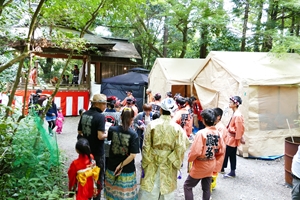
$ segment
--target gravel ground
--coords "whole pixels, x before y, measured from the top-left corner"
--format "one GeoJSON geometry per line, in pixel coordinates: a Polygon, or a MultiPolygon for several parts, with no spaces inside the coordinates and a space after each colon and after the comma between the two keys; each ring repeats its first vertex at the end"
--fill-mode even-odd
{"type": "MultiPolygon", "coordinates": [[[[220,173],[218,177],[216,189],[212,193],[212,199],[215,200],[287,200],[291,199],[291,188],[285,185],[284,157],[271,161],[253,159],[249,159],[238,157],[237,162],[236,178],[230,178],[224,179],[220,173]]],[[[62,153],[66,155],[67,159],[66,164],[67,168],[73,159],[77,158],[77,154],[75,150],[75,146],[77,133],[77,128],[79,117],[66,117],[63,129],[63,133],[61,135],[57,135],[57,139],[59,147],[62,153]]],[[[187,150],[185,157],[184,165],[182,170],[182,178],[178,180],[178,187],[176,193],[176,200],[180,200],[184,199],[183,186],[187,176],[186,169],[187,162],[186,160],[188,151],[187,150]]],[[[194,189],[194,199],[198,200],[202,199],[201,182],[194,189]]],[[[140,177],[140,165],[141,155],[139,154],[135,159],[137,170],[137,178],[140,177]]],[[[138,179],[138,185],[139,183],[139,178],[138,179]]]]}

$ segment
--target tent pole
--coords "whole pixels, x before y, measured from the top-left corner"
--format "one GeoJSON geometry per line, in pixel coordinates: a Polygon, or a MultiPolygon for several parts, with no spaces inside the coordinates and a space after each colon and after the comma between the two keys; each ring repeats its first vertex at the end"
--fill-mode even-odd
{"type": "Polygon", "coordinates": [[[146,98],[146,94],[145,96],[146,91],[145,87],[147,86],[144,86],[143,89],[143,105],[144,105],[146,101],[145,102],[146,98]]]}
{"type": "Polygon", "coordinates": [[[92,91],[91,90],[91,60],[90,56],[88,56],[87,63],[87,76],[86,81],[88,88],[88,90],[92,91]]]}

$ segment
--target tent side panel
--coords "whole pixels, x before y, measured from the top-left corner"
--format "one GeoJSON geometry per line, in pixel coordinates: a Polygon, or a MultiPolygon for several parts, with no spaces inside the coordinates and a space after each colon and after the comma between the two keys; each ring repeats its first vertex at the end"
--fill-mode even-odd
{"type": "Polygon", "coordinates": [[[126,93],[124,93],[128,90],[132,90],[133,92],[133,96],[135,97],[136,101],[136,103],[138,106],[139,111],[142,111],[142,108],[145,97],[145,93],[144,92],[146,86],[147,88],[147,85],[121,85],[117,84],[103,83],[101,86],[101,93],[105,94],[107,96],[117,96],[121,101],[126,97],[126,93]]]}
{"type": "Polygon", "coordinates": [[[298,125],[294,123],[294,119],[298,119],[299,113],[298,109],[299,103],[299,87],[273,86],[251,86],[249,91],[249,109],[248,113],[249,115],[248,124],[249,130],[245,133],[246,139],[246,144],[248,147],[249,154],[256,157],[267,156],[280,155],[284,154],[284,141],[286,137],[299,135],[299,129],[298,125]],[[292,129],[290,131],[288,126],[292,129]]]}
{"type": "Polygon", "coordinates": [[[152,91],[152,94],[155,95],[156,93],[160,93],[162,96],[162,98],[164,98],[166,93],[170,91],[171,91],[171,85],[166,81],[168,81],[164,74],[163,69],[162,71],[163,66],[161,66],[159,62],[156,62],[154,67],[152,69],[150,74],[149,75],[149,87],[152,91]]]}

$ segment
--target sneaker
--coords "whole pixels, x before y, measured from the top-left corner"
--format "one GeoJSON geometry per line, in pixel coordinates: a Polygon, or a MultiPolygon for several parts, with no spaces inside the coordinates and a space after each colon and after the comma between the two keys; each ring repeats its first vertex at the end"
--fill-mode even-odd
{"type": "Polygon", "coordinates": [[[221,174],[225,174],[225,170],[223,168],[220,172],[221,174]]]}
{"type": "Polygon", "coordinates": [[[225,175],[224,174],[224,178],[235,178],[236,175],[234,175],[236,174],[231,172],[229,173],[225,175]]]}

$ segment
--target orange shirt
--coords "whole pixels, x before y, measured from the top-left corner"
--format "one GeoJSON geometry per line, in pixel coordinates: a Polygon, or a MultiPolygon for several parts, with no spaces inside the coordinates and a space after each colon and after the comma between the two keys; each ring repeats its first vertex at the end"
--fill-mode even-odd
{"type": "Polygon", "coordinates": [[[225,142],[226,140],[227,135],[228,137],[228,133],[227,129],[224,124],[220,121],[215,125],[215,126],[220,135],[220,136],[223,140],[225,142]]]}
{"type": "Polygon", "coordinates": [[[226,142],[225,140],[226,145],[233,147],[236,147],[240,145],[240,140],[242,137],[244,133],[244,119],[240,111],[238,110],[236,110],[233,115],[227,127],[228,133],[227,132],[226,142]]]}
{"type": "Polygon", "coordinates": [[[172,119],[183,128],[187,136],[189,137],[192,132],[192,127],[190,127],[191,122],[189,122],[193,120],[191,118],[189,112],[186,108],[178,108],[180,109],[176,111],[172,119]]]}
{"type": "Polygon", "coordinates": [[[130,96],[125,97],[123,101],[120,103],[124,106],[126,106],[127,102],[127,98],[129,98],[134,99],[133,95],[128,95],[130,96]]]}
{"type": "Polygon", "coordinates": [[[188,157],[188,162],[193,162],[192,167],[190,171],[190,176],[195,179],[198,179],[212,176],[215,170],[220,171],[222,166],[222,162],[219,162],[224,159],[225,151],[225,145],[218,132],[214,126],[210,127],[207,127],[198,131],[192,144],[188,157]]]}
{"type": "MultiPolygon", "coordinates": [[[[220,121],[215,125],[215,126],[220,135],[220,139],[223,140],[224,145],[226,145],[225,143],[228,132],[227,129],[224,124],[220,121]]],[[[222,158],[218,160],[217,159],[216,169],[215,167],[214,172],[216,172],[216,173],[220,171],[218,168],[218,166],[222,166],[223,165],[224,157],[222,158]]]]}

